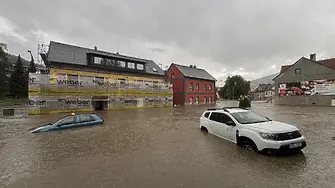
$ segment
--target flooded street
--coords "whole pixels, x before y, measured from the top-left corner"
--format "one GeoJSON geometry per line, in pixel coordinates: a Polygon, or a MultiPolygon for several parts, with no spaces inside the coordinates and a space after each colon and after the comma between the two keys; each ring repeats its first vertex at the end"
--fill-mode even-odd
{"type": "Polygon", "coordinates": [[[33,134],[26,131],[41,124],[55,121],[65,114],[56,114],[29,116],[21,119],[0,119],[0,187],[32,187],[36,188],[55,187],[135,187],[232,187],[314,187],[335,187],[335,143],[332,139],[335,134],[335,108],[321,107],[295,107],[275,106],[271,104],[253,104],[253,110],[273,119],[296,125],[307,139],[307,146],[302,153],[293,156],[279,157],[263,156],[259,154],[246,152],[234,144],[211,135],[203,134],[199,129],[199,117],[208,106],[201,106],[178,108],[161,108],[122,110],[97,113],[106,120],[104,125],[93,127],[72,129],[62,131],[33,134]]]}

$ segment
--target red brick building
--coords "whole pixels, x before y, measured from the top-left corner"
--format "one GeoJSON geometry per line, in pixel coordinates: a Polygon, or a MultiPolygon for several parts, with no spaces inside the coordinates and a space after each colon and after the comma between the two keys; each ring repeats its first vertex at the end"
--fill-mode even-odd
{"type": "Polygon", "coordinates": [[[169,79],[171,84],[173,84],[173,105],[177,105],[198,104],[213,103],[215,102],[215,83],[216,79],[210,74],[206,70],[197,68],[193,65],[187,66],[180,65],[172,63],[169,68],[167,72],[168,79],[169,79]]]}

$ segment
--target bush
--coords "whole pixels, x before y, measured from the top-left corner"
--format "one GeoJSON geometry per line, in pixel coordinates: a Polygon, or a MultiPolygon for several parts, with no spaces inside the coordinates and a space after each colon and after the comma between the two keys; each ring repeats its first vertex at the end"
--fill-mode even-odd
{"type": "Polygon", "coordinates": [[[239,107],[245,107],[246,108],[251,107],[251,100],[248,98],[247,97],[243,97],[243,98],[239,100],[239,107]]]}

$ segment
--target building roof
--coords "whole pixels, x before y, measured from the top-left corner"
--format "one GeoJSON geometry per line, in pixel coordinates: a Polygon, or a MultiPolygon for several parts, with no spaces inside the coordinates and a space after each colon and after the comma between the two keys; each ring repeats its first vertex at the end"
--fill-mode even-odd
{"type": "Polygon", "coordinates": [[[192,67],[182,65],[174,64],[173,62],[172,66],[173,65],[186,77],[200,79],[215,81],[217,80],[210,74],[205,70],[203,69],[192,67]]]}
{"type": "Polygon", "coordinates": [[[282,66],[281,67],[280,74],[288,69],[291,65],[284,65],[282,66]]]}
{"type": "Polygon", "coordinates": [[[156,75],[164,75],[164,72],[154,61],[150,60],[133,57],[122,55],[121,54],[108,52],[92,49],[82,47],[53,41],[50,41],[49,49],[48,51],[47,58],[49,62],[52,62],[65,63],[83,65],[87,65],[87,53],[91,53],[104,56],[109,56],[109,57],[121,59],[125,61],[129,61],[145,63],[146,65],[146,73],[156,75]]]}
{"type": "Polygon", "coordinates": [[[293,65],[299,61],[299,60],[303,58],[307,60],[309,60],[313,62],[329,68],[335,69],[335,58],[333,58],[321,60],[316,61],[303,57],[298,60],[298,61],[291,65],[285,65],[281,66],[281,70],[279,74],[274,78],[273,79],[273,80],[280,76],[282,74],[287,70],[293,65]]]}
{"type": "Polygon", "coordinates": [[[252,92],[262,92],[266,91],[271,90],[274,85],[272,84],[259,84],[256,89],[252,92]]]}

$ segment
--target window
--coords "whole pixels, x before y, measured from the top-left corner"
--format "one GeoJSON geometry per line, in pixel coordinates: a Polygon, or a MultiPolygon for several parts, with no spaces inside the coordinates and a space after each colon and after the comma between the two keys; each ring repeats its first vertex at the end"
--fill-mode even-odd
{"type": "Polygon", "coordinates": [[[174,73],[173,74],[172,72],[171,77],[174,78],[174,73]]]}
{"type": "Polygon", "coordinates": [[[215,121],[217,122],[226,124],[227,122],[231,121],[233,122],[231,118],[227,115],[222,113],[212,112],[211,117],[210,115],[210,120],[215,121]]]}
{"type": "Polygon", "coordinates": [[[226,124],[227,122],[232,121],[233,122],[231,118],[227,115],[225,114],[221,114],[221,123],[222,123],[226,124]]]}
{"type": "Polygon", "coordinates": [[[72,124],[74,123],[74,116],[69,116],[71,117],[67,117],[60,121],[58,124],[60,126],[72,124]]]}
{"type": "Polygon", "coordinates": [[[117,63],[116,64],[120,67],[125,68],[126,66],[126,62],[122,61],[117,61],[117,63]]]}
{"type": "Polygon", "coordinates": [[[207,97],[204,97],[204,103],[207,103],[207,97]]]}
{"type": "Polygon", "coordinates": [[[115,61],[112,59],[106,59],[105,63],[106,63],[107,66],[116,66],[116,61],[115,61]]]}
{"type": "Polygon", "coordinates": [[[154,72],[158,72],[156,68],[151,68],[154,72]]]}
{"type": "Polygon", "coordinates": [[[250,111],[246,111],[242,112],[238,112],[232,113],[231,114],[238,122],[242,124],[245,124],[258,123],[271,121],[269,119],[258,114],[254,112],[250,111]]]}
{"type": "Polygon", "coordinates": [[[214,112],[212,112],[210,118],[210,120],[218,122],[222,121],[220,119],[220,113],[214,112]]]}
{"type": "Polygon", "coordinates": [[[209,103],[212,103],[212,97],[209,97],[209,103]]]}
{"type": "Polygon", "coordinates": [[[118,78],[120,79],[118,79],[120,83],[121,84],[125,84],[125,79],[118,78]]]}
{"type": "Polygon", "coordinates": [[[207,91],[207,84],[204,84],[204,91],[207,91]]]}
{"type": "Polygon", "coordinates": [[[144,65],[142,64],[138,64],[136,65],[138,70],[144,70],[144,65]]]}
{"type": "Polygon", "coordinates": [[[190,97],[190,104],[193,104],[193,97],[190,97]]]}
{"type": "Polygon", "coordinates": [[[196,90],[199,90],[199,83],[196,83],[196,90]]]}
{"type": "Polygon", "coordinates": [[[209,84],[209,90],[212,90],[212,86],[213,85],[209,84]]]}
{"type": "Polygon", "coordinates": [[[301,74],[301,70],[302,69],[299,68],[295,69],[295,73],[296,75],[300,75],[301,74]]]}
{"type": "Polygon", "coordinates": [[[78,118],[78,122],[80,123],[94,121],[95,119],[90,115],[79,115],[78,118]]]}
{"type": "Polygon", "coordinates": [[[199,104],[199,97],[196,97],[196,104],[199,104]]]}
{"type": "Polygon", "coordinates": [[[190,90],[193,91],[193,83],[190,83],[190,90]]]}
{"type": "Polygon", "coordinates": [[[135,64],[131,62],[128,62],[128,68],[133,69],[135,69],[135,64]]]}
{"type": "Polygon", "coordinates": [[[99,57],[94,57],[94,64],[103,64],[103,59],[99,57]]]}
{"type": "Polygon", "coordinates": [[[205,118],[208,118],[210,114],[210,112],[206,112],[204,115],[205,118]]]}

